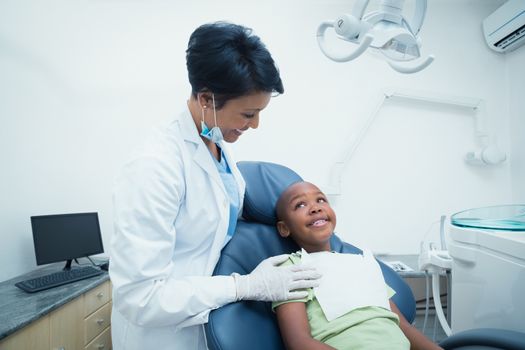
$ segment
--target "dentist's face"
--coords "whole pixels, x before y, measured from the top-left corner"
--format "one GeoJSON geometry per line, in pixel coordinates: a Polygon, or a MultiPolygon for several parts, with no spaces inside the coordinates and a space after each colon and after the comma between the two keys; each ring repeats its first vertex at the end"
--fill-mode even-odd
{"type": "MultiPolygon", "coordinates": [[[[226,142],[232,143],[238,140],[241,135],[250,128],[254,129],[258,128],[260,113],[268,104],[272,94],[268,92],[257,92],[255,93],[228,100],[220,109],[216,109],[217,124],[221,131],[226,142]]],[[[210,129],[215,126],[212,101],[209,98],[208,101],[205,116],[205,122],[210,129]]]]}
{"type": "Polygon", "coordinates": [[[310,252],[330,250],[329,240],[335,228],[336,222],[336,217],[335,213],[328,202],[326,196],[313,184],[306,182],[300,182],[293,185],[286,190],[281,198],[282,204],[280,211],[282,219],[277,225],[280,234],[285,237],[290,236],[294,239],[299,246],[310,252]]]}

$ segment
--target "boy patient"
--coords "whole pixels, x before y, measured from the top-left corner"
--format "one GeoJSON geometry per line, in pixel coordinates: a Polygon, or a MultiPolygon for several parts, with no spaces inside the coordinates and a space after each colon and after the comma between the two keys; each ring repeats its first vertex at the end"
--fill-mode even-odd
{"type": "MultiPolygon", "coordinates": [[[[287,349],[340,349],[386,349],[390,350],[405,349],[442,349],[427,338],[407,321],[390,298],[395,293],[384,281],[378,265],[379,290],[384,287],[383,306],[365,306],[353,309],[334,319],[328,320],[321,304],[321,293],[316,297],[315,290],[309,289],[307,298],[283,302],[273,303],[283,340],[287,349]]],[[[297,182],[288,187],[281,195],[276,205],[277,229],[281,236],[291,238],[302,248],[302,252],[293,253],[284,264],[299,264],[307,258],[322,256],[329,259],[335,257],[348,258],[337,253],[331,253],[330,238],[336,226],[336,216],[325,195],[313,184],[306,182],[297,182]]],[[[367,282],[351,286],[360,289],[359,293],[367,293],[367,282]]],[[[340,279],[348,279],[352,280],[352,276],[340,276],[340,279]]],[[[378,264],[372,257],[372,264],[378,264]]],[[[349,258],[362,258],[355,255],[349,258]]]]}

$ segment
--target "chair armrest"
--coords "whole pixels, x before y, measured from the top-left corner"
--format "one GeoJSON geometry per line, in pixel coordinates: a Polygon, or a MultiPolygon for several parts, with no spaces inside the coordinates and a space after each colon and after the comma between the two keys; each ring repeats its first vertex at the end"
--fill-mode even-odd
{"type": "Polygon", "coordinates": [[[483,346],[488,349],[492,348],[510,350],[525,350],[525,333],[515,331],[490,328],[481,328],[477,329],[467,330],[452,335],[438,344],[446,350],[453,349],[469,348],[473,346],[483,346]]]}

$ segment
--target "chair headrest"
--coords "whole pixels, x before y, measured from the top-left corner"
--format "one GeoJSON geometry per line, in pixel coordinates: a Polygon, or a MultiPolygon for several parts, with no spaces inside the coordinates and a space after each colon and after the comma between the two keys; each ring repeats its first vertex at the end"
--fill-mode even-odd
{"type": "Polygon", "coordinates": [[[294,183],[303,180],[300,176],[292,170],[284,166],[274,163],[254,161],[242,161],[237,164],[239,169],[243,176],[246,183],[246,189],[244,201],[243,216],[246,220],[254,221],[269,225],[275,225],[276,221],[275,205],[282,192],[289,186],[294,183]]]}

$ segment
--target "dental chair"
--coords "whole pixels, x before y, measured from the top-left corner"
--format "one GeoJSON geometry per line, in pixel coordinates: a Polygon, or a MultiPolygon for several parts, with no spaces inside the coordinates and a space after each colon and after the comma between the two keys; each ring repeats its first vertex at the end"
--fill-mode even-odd
{"type": "MultiPolygon", "coordinates": [[[[239,162],[238,166],[246,182],[246,189],[243,212],[243,220],[238,220],[236,232],[221,252],[221,256],[214,271],[214,275],[229,275],[235,272],[242,274],[250,273],[261,261],[268,257],[298,251],[299,247],[290,239],[282,238],[277,232],[275,226],[276,219],[274,208],[280,193],[292,183],[302,180],[300,176],[289,168],[277,164],[264,162],[239,162]]],[[[229,304],[211,312],[205,328],[208,347],[211,350],[277,350],[285,349],[274,313],[269,302],[243,301],[229,304]]],[[[446,349],[496,349],[525,350],[525,338],[522,333],[489,329],[479,329],[456,334],[444,340],[440,345],[446,349]]],[[[408,322],[412,323],[415,317],[415,303],[414,296],[410,288],[396,272],[382,262],[378,261],[387,284],[396,291],[393,300],[408,322]]],[[[363,253],[360,249],[342,241],[335,233],[331,239],[331,246],[333,250],[343,253],[358,254],[363,253]]]]}

